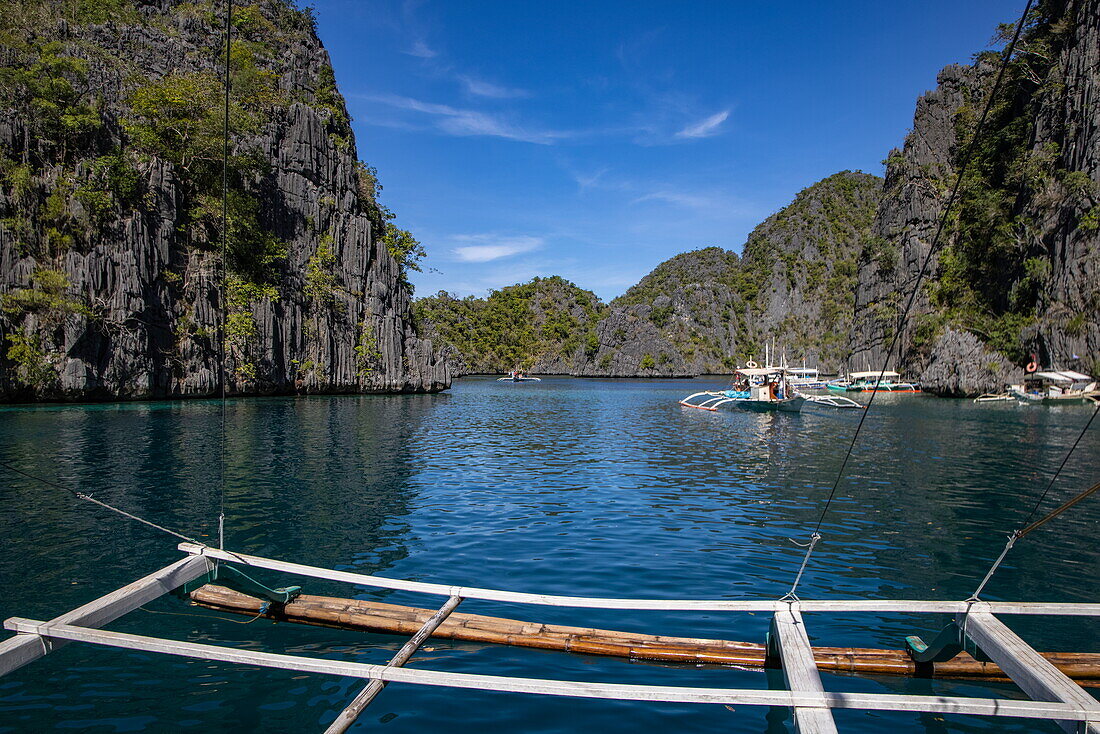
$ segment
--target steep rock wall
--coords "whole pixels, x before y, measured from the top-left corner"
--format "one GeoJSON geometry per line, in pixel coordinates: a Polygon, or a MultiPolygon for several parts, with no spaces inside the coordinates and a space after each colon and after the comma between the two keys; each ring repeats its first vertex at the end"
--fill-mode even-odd
{"type": "MultiPolygon", "coordinates": [[[[217,96],[221,19],[199,4],[167,1],[122,5],[124,12],[105,15],[79,4],[5,0],[4,66],[6,95],[0,107],[0,141],[4,178],[0,191],[0,339],[0,397],[7,400],[193,397],[218,394],[219,315],[227,313],[227,391],[233,393],[438,391],[450,385],[447,365],[411,325],[411,288],[382,238],[386,222],[376,201],[373,172],[358,162],[347,114],[310,15],[277,0],[240,6],[234,49],[235,84],[257,97],[255,126],[242,128],[233,140],[233,158],[249,159],[232,189],[229,289],[223,299],[216,196],[198,184],[197,142],[211,124],[210,111],[193,113],[183,154],[162,153],[135,133],[142,98],[174,111],[182,102],[151,95],[182,88],[217,96]],[[27,109],[50,94],[62,121],[83,118],[86,134],[47,131],[27,109]],[[32,77],[46,69],[73,93],[35,87],[32,77]]],[[[159,121],[148,110],[144,132],[159,121]]]]}
{"type": "Polygon", "coordinates": [[[918,375],[928,390],[947,395],[973,394],[1001,389],[1035,353],[1042,364],[1094,371],[1100,368],[1100,113],[1100,4],[1095,0],[1058,0],[1040,3],[1029,20],[974,155],[909,322],[899,327],[899,316],[926,255],[974,130],[977,115],[987,101],[1000,60],[997,54],[980,54],[973,66],[949,66],[939,75],[937,88],[918,100],[913,127],[901,151],[893,151],[888,159],[885,196],[873,226],[880,259],[874,268],[868,252],[862,260],[850,341],[854,362],[880,366],[896,329],[903,328],[891,364],[918,375]],[[959,361],[949,369],[944,366],[952,357],[959,361]]]}

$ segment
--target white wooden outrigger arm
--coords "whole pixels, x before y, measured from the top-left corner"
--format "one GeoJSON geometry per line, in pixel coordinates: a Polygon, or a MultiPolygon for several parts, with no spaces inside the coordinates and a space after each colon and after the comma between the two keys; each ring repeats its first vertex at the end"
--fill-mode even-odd
{"type": "MultiPolygon", "coordinates": [[[[209,571],[212,566],[210,560],[201,556],[192,556],[169,565],[147,576],[44,623],[47,628],[53,625],[77,625],[90,628],[101,627],[209,571]]],[[[7,674],[43,656],[66,642],[48,635],[23,634],[0,642],[0,676],[7,674]]]]}
{"type": "Polygon", "coordinates": [[[407,581],[312,567],[183,543],[179,548],[192,555],[48,622],[10,618],[3,625],[18,636],[0,643],[0,675],[11,672],[71,640],[118,648],[315,673],[355,677],[371,681],[345,713],[357,714],[387,682],[586,698],[793,707],[797,726],[802,734],[836,731],[829,710],[835,708],[1018,717],[1059,721],[1067,731],[1100,734],[1100,704],[1014,635],[992,613],[1100,616],[1100,604],[858,600],[785,601],[608,599],[543,595],[407,581]],[[775,640],[790,690],[699,688],[549,680],[410,669],[401,667],[464,598],[581,608],[678,610],[773,611],[775,640]],[[284,655],[106,631],[97,628],[210,571],[216,558],[250,566],[361,585],[448,596],[448,600],[386,666],[335,660],[284,655]],[[894,612],[954,612],[967,637],[987,654],[1035,700],[1023,701],[984,698],[824,692],[800,614],[805,611],[894,612]]]}
{"type": "Polygon", "coordinates": [[[65,640],[86,642],[111,647],[256,666],[383,681],[448,687],[585,698],[662,702],[799,707],[825,706],[833,708],[1019,717],[1030,719],[1086,720],[1089,716],[1079,707],[1062,703],[962,697],[827,692],[813,693],[750,689],[661,686],[522,678],[413,669],[330,659],[304,657],[186,642],[11,617],[3,624],[8,630],[65,640]]]}
{"type": "MultiPolygon", "coordinates": [[[[771,629],[773,636],[772,642],[778,649],[787,688],[794,693],[808,693],[825,694],[816,665],[811,645],[800,613],[797,608],[797,602],[792,602],[784,609],[777,610],[773,617],[771,629]]],[[[837,729],[830,710],[824,705],[806,707],[798,706],[793,709],[795,728],[798,734],[837,734],[837,729]]]]}
{"type": "MultiPolygon", "coordinates": [[[[603,598],[549,595],[411,581],[316,567],[212,548],[189,543],[181,543],[178,548],[184,552],[302,576],[342,582],[361,586],[392,589],[426,594],[512,603],[565,607],[635,610],[773,612],[789,604],[772,599],[663,600],[657,599],[603,598]]],[[[799,600],[800,612],[853,612],[962,613],[972,608],[974,603],[962,601],[887,600],[799,600]]],[[[991,613],[1032,615],[1091,616],[1100,617],[1100,603],[996,602],[980,602],[991,613]]]]}
{"type": "Polygon", "coordinates": [[[1037,701],[1056,701],[1081,708],[1082,712],[1091,712],[1087,722],[1063,720],[1057,722],[1064,730],[1073,734],[1100,734],[1100,703],[1031,647],[998,619],[987,611],[977,609],[957,616],[956,623],[970,639],[1018,685],[1028,696],[1037,701]]]}

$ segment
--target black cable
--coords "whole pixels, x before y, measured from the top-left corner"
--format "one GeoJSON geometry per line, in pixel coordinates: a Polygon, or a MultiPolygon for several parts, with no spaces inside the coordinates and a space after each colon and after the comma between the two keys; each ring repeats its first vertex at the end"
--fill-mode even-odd
{"type": "Polygon", "coordinates": [[[939,246],[939,242],[980,136],[996,98],[1016,44],[1026,23],[1033,0],[1028,0],[1017,24],[1013,37],[1005,49],[997,76],[973,135],[965,151],[955,183],[945,206],[929,249],[900,318],[869,400],[861,416],[837,475],[813,532],[818,533],[841,481],[868,413],[874,401],[893,352],[900,338],[932,259],[939,246]]]}
{"type": "Polygon", "coordinates": [[[1097,400],[1096,408],[1080,432],[1045,489],[1036,502],[1024,523],[1025,527],[1030,524],[1038,511],[1040,506],[1045,499],[1072,455],[1090,427],[1093,421],[1100,412],[1100,400],[1097,400]]]}

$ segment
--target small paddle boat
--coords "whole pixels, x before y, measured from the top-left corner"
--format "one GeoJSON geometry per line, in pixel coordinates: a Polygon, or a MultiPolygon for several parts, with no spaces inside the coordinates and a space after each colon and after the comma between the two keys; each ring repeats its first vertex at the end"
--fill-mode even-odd
{"type": "Polygon", "coordinates": [[[541,382],[541,378],[533,377],[527,375],[521,371],[517,370],[513,370],[506,376],[498,378],[497,381],[512,382],[541,382]]]}

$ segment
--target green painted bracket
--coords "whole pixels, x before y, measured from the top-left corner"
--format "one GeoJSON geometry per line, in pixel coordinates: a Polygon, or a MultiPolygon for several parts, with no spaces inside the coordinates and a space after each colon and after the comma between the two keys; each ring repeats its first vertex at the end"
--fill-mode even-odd
{"type": "Polygon", "coordinates": [[[922,663],[944,662],[953,658],[964,650],[961,641],[961,632],[955,624],[951,623],[944,627],[930,643],[925,643],[920,636],[909,636],[905,638],[907,652],[915,662],[922,663]]]}
{"type": "Polygon", "coordinates": [[[930,643],[925,643],[920,636],[909,636],[905,638],[907,652],[914,661],[920,663],[929,663],[944,662],[953,658],[961,652],[966,652],[979,661],[989,662],[990,658],[984,654],[972,640],[964,634],[957,624],[951,623],[942,629],[930,643]]]}
{"type": "Polygon", "coordinates": [[[775,621],[773,617],[769,630],[766,634],[765,639],[766,652],[765,659],[765,668],[782,668],[781,655],[778,644],[778,636],[775,631],[775,621]]]}
{"type": "Polygon", "coordinates": [[[270,588],[253,579],[232,566],[224,564],[216,564],[212,570],[175,590],[176,594],[185,598],[192,592],[209,583],[216,583],[247,595],[266,600],[271,603],[286,604],[301,594],[301,586],[292,586],[281,588],[270,588]]]}

